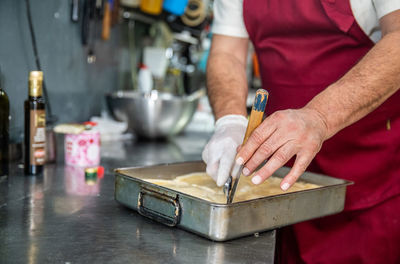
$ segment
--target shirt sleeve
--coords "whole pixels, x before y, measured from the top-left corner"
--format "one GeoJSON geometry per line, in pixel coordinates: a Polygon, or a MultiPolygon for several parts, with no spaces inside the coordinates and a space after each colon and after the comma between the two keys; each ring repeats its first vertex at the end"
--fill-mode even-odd
{"type": "Polygon", "coordinates": [[[248,34],[244,24],[243,17],[243,0],[214,0],[213,11],[214,9],[214,18],[213,22],[212,31],[215,34],[219,34],[229,36],[237,37],[248,38],[248,34]]]}
{"type": "Polygon", "coordinates": [[[372,0],[377,14],[378,20],[387,14],[400,9],[400,0],[372,0]]]}

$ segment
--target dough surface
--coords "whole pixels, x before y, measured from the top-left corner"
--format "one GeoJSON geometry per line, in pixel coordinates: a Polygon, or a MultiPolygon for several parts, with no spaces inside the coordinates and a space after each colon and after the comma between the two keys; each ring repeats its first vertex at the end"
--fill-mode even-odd
{"type": "MultiPolygon", "coordinates": [[[[189,174],[178,176],[174,180],[154,179],[142,179],[145,181],[187,194],[212,202],[226,204],[226,197],[223,192],[223,188],[217,186],[210,176],[209,176],[204,172],[196,172],[189,174]]],[[[280,189],[281,178],[272,176],[263,183],[259,185],[254,185],[251,181],[251,177],[246,177],[242,175],[240,178],[239,183],[234,198],[234,202],[246,201],[258,198],[292,192],[320,187],[321,186],[301,181],[296,182],[289,190],[285,192],[280,189]]]]}

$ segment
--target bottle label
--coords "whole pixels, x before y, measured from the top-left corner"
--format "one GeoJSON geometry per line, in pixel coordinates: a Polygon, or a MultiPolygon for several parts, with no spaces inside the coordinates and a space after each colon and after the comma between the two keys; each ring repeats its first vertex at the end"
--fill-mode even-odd
{"type": "Polygon", "coordinates": [[[43,165],[45,162],[45,124],[46,126],[45,110],[30,110],[30,144],[31,142],[30,149],[30,161],[31,165],[43,165]]]}

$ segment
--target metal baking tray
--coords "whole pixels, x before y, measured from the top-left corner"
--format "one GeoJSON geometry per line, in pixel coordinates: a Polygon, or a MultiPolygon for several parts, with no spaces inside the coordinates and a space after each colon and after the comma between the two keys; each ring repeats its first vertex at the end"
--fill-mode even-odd
{"type": "MultiPolygon", "coordinates": [[[[344,207],[346,188],[351,182],[319,174],[306,172],[301,176],[301,180],[322,186],[318,188],[288,193],[229,204],[214,203],[183,193],[141,180],[145,178],[158,179],[171,179],[184,174],[205,171],[205,165],[202,161],[156,165],[145,167],[122,168],[115,170],[115,199],[120,203],[137,211],[142,215],[167,225],[179,227],[215,241],[224,241],[255,233],[269,230],[311,219],[333,214],[342,211],[344,207]]],[[[277,171],[274,175],[278,177],[284,177],[288,172],[290,168],[284,167],[277,171]]]]}

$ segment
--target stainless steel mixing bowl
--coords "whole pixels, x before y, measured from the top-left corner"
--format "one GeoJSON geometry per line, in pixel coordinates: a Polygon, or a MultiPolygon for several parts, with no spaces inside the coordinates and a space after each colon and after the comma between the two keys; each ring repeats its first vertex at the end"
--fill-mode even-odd
{"type": "Polygon", "coordinates": [[[109,111],[116,120],[127,122],[129,128],[136,134],[143,137],[152,138],[160,138],[174,135],[182,131],[192,118],[198,104],[199,98],[205,94],[204,90],[200,90],[188,96],[175,96],[171,94],[158,92],[154,91],[150,94],[144,94],[136,92],[120,91],[106,95],[106,101],[109,111]]]}

